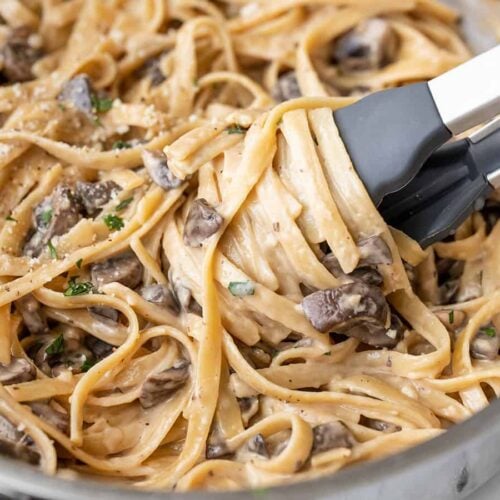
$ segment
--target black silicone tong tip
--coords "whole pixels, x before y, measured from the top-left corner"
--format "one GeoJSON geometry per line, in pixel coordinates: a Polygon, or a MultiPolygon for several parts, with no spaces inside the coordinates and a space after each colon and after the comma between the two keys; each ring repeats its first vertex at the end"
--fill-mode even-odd
{"type": "Polygon", "coordinates": [[[448,236],[475,210],[481,209],[485,200],[494,189],[489,180],[491,175],[500,172],[500,125],[490,133],[451,143],[444,146],[431,156],[417,176],[405,187],[398,192],[387,196],[380,207],[380,211],[389,224],[400,229],[418,241],[425,247],[448,236]]]}
{"type": "Polygon", "coordinates": [[[358,173],[377,206],[387,194],[397,192],[412,180],[432,153],[451,138],[452,134],[444,124],[434,101],[427,83],[421,83],[373,94],[352,105],[335,112],[335,118],[339,131],[358,173]]]}

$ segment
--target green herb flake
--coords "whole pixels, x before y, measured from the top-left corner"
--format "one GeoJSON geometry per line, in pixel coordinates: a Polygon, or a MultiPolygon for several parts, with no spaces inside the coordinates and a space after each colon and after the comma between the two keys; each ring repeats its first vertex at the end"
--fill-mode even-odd
{"type": "Polygon", "coordinates": [[[53,210],[51,209],[45,210],[47,211],[42,212],[41,217],[40,217],[42,222],[47,225],[51,222],[53,215],[53,210]]]}
{"type": "Polygon", "coordinates": [[[10,215],[7,215],[5,219],[6,221],[17,222],[17,220],[10,215]]]}
{"type": "Polygon", "coordinates": [[[83,259],[81,258],[79,259],[78,259],[76,263],[76,267],[79,269],[81,269],[82,263],[83,263],[83,259]]]}
{"type": "Polygon", "coordinates": [[[329,352],[326,352],[322,355],[327,356],[331,356],[332,355],[331,351],[327,351],[329,352]]]}
{"type": "Polygon", "coordinates": [[[103,220],[106,225],[109,229],[113,231],[117,230],[118,231],[122,229],[125,225],[125,224],[122,218],[118,216],[112,214],[108,214],[103,217],[103,220]]]}
{"type": "Polygon", "coordinates": [[[90,282],[76,282],[76,276],[70,278],[67,289],[64,292],[64,296],[68,297],[88,294],[94,291],[94,285],[90,282]]]}
{"type": "Polygon", "coordinates": [[[255,291],[255,284],[250,281],[246,281],[244,282],[230,282],[228,288],[228,289],[233,296],[241,297],[246,296],[254,295],[255,291]]]}
{"type": "Polygon", "coordinates": [[[118,140],[114,142],[112,146],[112,150],[120,150],[129,149],[133,147],[129,142],[122,140],[118,140]]]}
{"type": "Polygon", "coordinates": [[[480,330],[488,336],[493,338],[494,337],[496,336],[496,329],[493,327],[486,327],[480,330]]]}
{"type": "Polygon", "coordinates": [[[122,211],[128,207],[132,202],[134,198],[132,197],[126,199],[121,201],[116,207],[115,210],[119,212],[120,211],[122,211]]]}
{"type": "Polygon", "coordinates": [[[449,321],[450,325],[454,324],[454,310],[450,310],[452,311],[449,311],[449,321]]]}
{"type": "Polygon", "coordinates": [[[90,370],[96,363],[96,361],[88,358],[86,356],[86,358],[81,367],[82,372],[86,372],[90,370]]]}
{"type": "Polygon", "coordinates": [[[95,95],[92,95],[91,100],[93,108],[94,109],[96,113],[104,113],[109,111],[113,106],[113,99],[104,97],[105,98],[101,98],[95,95]]]}
{"type": "Polygon", "coordinates": [[[50,257],[53,259],[58,259],[58,256],[57,251],[53,244],[51,240],[49,240],[47,245],[49,250],[50,257]]]}
{"type": "Polygon", "coordinates": [[[58,106],[60,110],[65,111],[66,111],[66,106],[62,103],[58,103],[58,106]]]}
{"type": "Polygon", "coordinates": [[[61,354],[64,350],[64,338],[62,334],[61,333],[45,350],[45,352],[49,355],[54,355],[61,354]]]}
{"type": "Polygon", "coordinates": [[[227,133],[231,135],[234,134],[245,134],[247,131],[247,129],[238,124],[233,124],[226,128],[227,133]]]}

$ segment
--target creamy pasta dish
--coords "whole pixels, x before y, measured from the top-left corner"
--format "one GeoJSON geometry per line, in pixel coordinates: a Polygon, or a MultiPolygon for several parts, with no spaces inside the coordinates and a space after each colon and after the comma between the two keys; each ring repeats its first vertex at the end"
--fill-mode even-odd
{"type": "Polygon", "coordinates": [[[494,196],[447,240],[426,249],[383,221],[359,178],[339,135],[332,112],[378,90],[431,79],[472,56],[460,36],[458,13],[433,0],[0,0],[0,453],[35,465],[48,474],[108,480],[147,490],[257,489],[331,474],[350,465],[383,457],[431,439],[485,407],[500,391],[500,196],[494,196]]]}

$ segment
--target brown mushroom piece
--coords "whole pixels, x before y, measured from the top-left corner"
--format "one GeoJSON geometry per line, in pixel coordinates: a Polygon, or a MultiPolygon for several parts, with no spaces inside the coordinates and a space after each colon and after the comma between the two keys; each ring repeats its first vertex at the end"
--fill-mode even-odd
{"type": "Polygon", "coordinates": [[[92,335],[86,335],[84,341],[85,347],[91,351],[94,357],[94,360],[99,361],[105,358],[113,352],[113,346],[102,340],[92,335]]]}
{"type": "Polygon", "coordinates": [[[337,448],[351,448],[358,443],[350,431],[345,425],[338,421],[333,421],[331,422],[318,425],[313,428],[313,438],[312,455],[328,451],[337,448]]]}
{"type": "Polygon", "coordinates": [[[84,74],[80,74],[66,82],[63,87],[57,98],[60,102],[67,103],[91,118],[93,117],[93,98],[94,92],[89,77],[84,74]]]}
{"type": "Polygon", "coordinates": [[[496,360],[500,346],[500,337],[493,326],[488,326],[480,329],[473,340],[471,341],[470,348],[470,354],[472,358],[479,360],[487,360],[492,361],[496,360]]]}
{"type": "Polygon", "coordinates": [[[48,330],[47,320],[42,310],[41,304],[38,302],[32,294],[28,294],[14,302],[15,303],[16,308],[22,316],[23,322],[30,334],[35,335],[46,333],[48,330]]]}
{"type": "Polygon", "coordinates": [[[255,397],[238,398],[238,403],[240,407],[241,414],[244,425],[247,427],[251,419],[258,413],[259,409],[259,399],[256,395],[255,397]]]}
{"type": "Polygon", "coordinates": [[[301,97],[302,95],[295,71],[290,71],[281,75],[276,82],[271,92],[273,98],[278,102],[285,102],[285,101],[301,97]]]}
{"type": "Polygon", "coordinates": [[[89,312],[101,322],[113,323],[117,323],[120,317],[120,313],[115,309],[110,307],[98,306],[94,306],[89,308],[89,312]]]}
{"type": "Polygon", "coordinates": [[[161,69],[160,63],[161,61],[161,57],[154,57],[147,60],[143,65],[137,72],[137,76],[140,78],[150,78],[151,86],[154,87],[158,86],[166,80],[166,78],[161,69]]]}
{"type": "Polygon", "coordinates": [[[395,59],[398,48],[398,38],[396,33],[386,20],[377,18],[373,18],[365,21],[360,24],[355,28],[342,36],[335,41],[333,46],[332,57],[333,62],[338,64],[342,72],[347,73],[351,73],[361,71],[367,71],[380,69],[390,63],[395,59]]]}
{"type": "Polygon", "coordinates": [[[223,223],[223,217],[204,199],[196,199],[193,202],[186,219],[183,238],[186,245],[192,247],[201,247],[204,241],[219,230],[223,223]]]}
{"type": "Polygon", "coordinates": [[[39,464],[40,459],[40,455],[35,446],[32,439],[27,434],[22,431],[5,417],[0,414],[0,454],[6,455],[23,461],[33,465],[39,464]]]}
{"type": "Polygon", "coordinates": [[[392,313],[390,328],[386,328],[384,324],[368,323],[359,324],[354,326],[346,332],[347,336],[355,338],[368,345],[378,348],[394,348],[402,338],[406,329],[398,316],[392,313]]]}
{"type": "Polygon", "coordinates": [[[33,33],[28,27],[21,27],[13,30],[0,51],[3,63],[1,74],[9,83],[15,83],[33,80],[34,76],[32,72],[32,67],[42,55],[40,48],[33,46],[30,42],[30,38],[33,33]]]}
{"type": "Polygon", "coordinates": [[[68,434],[69,428],[69,418],[67,414],[57,410],[48,403],[42,402],[33,402],[28,404],[29,405],[33,413],[39,417],[64,434],[68,434]]]}
{"type": "Polygon", "coordinates": [[[63,184],[59,184],[55,189],[52,195],[46,198],[34,209],[33,218],[34,231],[25,244],[23,251],[24,255],[31,257],[38,257],[47,246],[49,242],[53,237],[62,235],[68,232],[72,227],[76,225],[81,218],[81,205],[70,188],[63,184]]]}
{"type": "Polygon", "coordinates": [[[369,285],[380,286],[383,282],[383,278],[376,268],[369,266],[356,268],[355,270],[348,274],[344,273],[338,260],[333,253],[326,254],[321,261],[328,271],[343,283],[347,283],[357,281],[363,282],[369,285]]]}
{"type": "Polygon", "coordinates": [[[145,300],[158,306],[164,308],[168,309],[175,314],[179,314],[179,305],[168,286],[159,284],[155,284],[151,285],[148,285],[140,289],[140,294],[145,300]]]}
{"type": "Polygon", "coordinates": [[[24,358],[19,358],[13,357],[8,365],[2,364],[0,362],[0,384],[5,386],[20,383],[27,382],[36,379],[36,371],[34,366],[24,358]]]}
{"type": "Polygon", "coordinates": [[[194,298],[191,290],[185,283],[183,279],[174,272],[173,268],[170,268],[168,274],[168,278],[171,288],[173,294],[182,311],[189,312],[202,316],[202,309],[199,303],[194,298]]]}
{"type": "Polygon", "coordinates": [[[401,426],[394,424],[393,423],[367,417],[361,415],[359,422],[359,424],[377,431],[385,433],[391,433],[398,432],[402,430],[401,426]]]}
{"type": "Polygon", "coordinates": [[[247,450],[258,455],[265,458],[269,458],[270,454],[265,440],[263,434],[257,434],[247,442],[247,450]]]}
{"type": "Polygon", "coordinates": [[[269,367],[272,361],[272,355],[260,346],[259,345],[251,346],[242,345],[240,348],[241,353],[245,359],[252,367],[257,369],[261,369],[269,367]]]}
{"type": "Polygon", "coordinates": [[[93,359],[93,353],[85,347],[84,342],[86,335],[84,331],[76,327],[67,325],[61,325],[53,329],[51,334],[42,336],[39,341],[28,349],[28,354],[38,368],[47,375],[54,378],[64,371],[69,371],[75,374],[82,373],[87,362],[93,359]]]}
{"type": "Polygon", "coordinates": [[[389,308],[383,293],[379,288],[358,282],[346,284],[336,288],[316,292],[304,298],[302,302],[303,311],[310,322],[318,331],[326,333],[332,331],[349,334],[349,330],[361,324],[368,324],[385,325],[388,318],[389,308]]]}
{"type": "Polygon", "coordinates": [[[80,181],[76,183],[76,193],[84,208],[87,215],[94,218],[100,211],[110,200],[114,198],[121,188],[114,181],[90,182],[82,182],[80,181]]]}
{"type": "Polygon", "coordinates": [[[131,289],[135,288],[142,282],[143,266],[133,252],[128,252],[91,265],[91,281],[98,289],[105,285],[113,282],[117,282],[131,289]]]}
{"type": "Polygon", "coordinates": [[[177,188],[182,185],[183,181],[174,175],[168,165],[168,161],[166,156],[164,153],[147,150],[144,150],[142,154],[142,160],[147,171],[153,182],[165,190],[169,190],[177,188]]]}
{"type": "Polygon", "coordinates": [[[226,443],[222,442],[218,442],[216,443],[212,443],[207,445],[206,450],[206,457],[209,461],[210,459],[229,458],[235,454],[227,447],[226,443]]]}
{"type": "Polygon", "coordinates": [[[189,371],[190,363],[187,359],[181,359],[170,368],[158,373],[154,373],[148,376],[143,385],[140,394],[139,400],[142,407],[146,409],[150,408],[166,400],[176,391],[185,385],[189,377],[190,369],[189,371]]]}
{"type": "Polygon", "coordinates": [[[357,245],[360,252],[360,266],[385,265],[389,265],[393,263],[393,259],[391,251],[386,242],[379,236],[373,236],[358,241],[357,245]]]}

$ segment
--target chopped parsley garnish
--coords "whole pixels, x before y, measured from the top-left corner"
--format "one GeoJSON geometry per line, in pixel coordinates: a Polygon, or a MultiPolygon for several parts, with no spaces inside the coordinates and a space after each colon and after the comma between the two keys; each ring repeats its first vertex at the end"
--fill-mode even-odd
{"type": "Polygon", "coordinates": [[[450,310],[452,311],[449,311],[449,321],[450,325],[454,324],[454,310],[450,310]]]}
{"type": "Polygon", "coordinates": [[[129,142],[121,140],[118,140],[113,143],[112,148],[114,150],[118,150],[129,149],[133,147],[129,142]]]}
{"type": "Polygon", "coordinates": [[[245,134],[247,131],[247,129],[238,124],[233,124],[226,128],[227,133],[231,135],[232,134],[245,134]]]}
{"type": "Polygon", "coordinates": [[[61,333],[45,350],[45,352],[49,355],[56,355],[62,353],[64,350],[64,338],[62,334],[61,333]]]}
{"type": "Polygon", "coordinates": [[[327,356],[331,356],[332,355],[331,351],[327,351],[329,352],[326,352],[322,355],[327,356]]]}
{"type": "Polygon", "coordinates": [[[9,215],[4,218],[8,221],[17,222],[17,220],[10,215],[9,215]]]}
{"type": "Polygon", "coordinates": [[[133,200],[135,198],[131,197],[124,200],[123,200],[117,205],[115,210],[117,211],[121,211],[127,208],[133,200]]]}
{"type": "Polygon", "coordinates": [[[58,256],[57,251],[53,244],[51,240],[49,240],[47,245],[49,250],[50,257],[53,259],[58,259],[58,256]]]}
{"type": "Polygon", "coordinates": [[[81,258],[79,259],[78,259],[76,263],[76,267],[79,269],[81,269],[82,263],[83,263],[83,259],[81,258]]]}
{"type": "Polygon", "coordinates": [[[76,282],[76,276],[69,278],[67,289],[64,292],[64,296],[76,296],[88,294],[94,291],[94,285],[90,282],[76,282]]]}
{"type": "Polygon", "coordinates": [[[493,327],[484,327],[486,328],[482,328],[481,331],[488,336],[493,338],[494,337],[496,336],[496,329],[493,327]]]}
{"type": "Polygon", "coordinates": [[[122,230],[125,225],[123,219],[120,217],[112,214],[108,214],[103,217],[104,222],[109,229],[113,231],[116,230],[122,230]]]}
{"type": "Polygon", "coordinates": [[[96,361],[88,358],[86,357],[85,361],[83,363],[81,368],[82,372],[86,372],[92,368],[96,363],[96,361]]]}
{"type": "Polygon", "coordinates": [[[42,213],[40,217],[42,222],[47,225],[51,222],[53,214],[53,210],[52,209],[48,209],[42,213]]]}
{"type": "Polygon", "coordinates": [[[112,108],[113,104],[113,99],[105,97],[103,98],[99,97],[95,95],[92,95],[91,99],[93,108],[94,109],[96,113],[104,113],[108,111],[112,108]]]}
{"type": "Polygon", "coordinates": [[[228,288],[228,289],[233,296],[241,297],[245,296],[254,295],[255,291],[255,285],[250,280],[245,282],[230,282],[228,288]]]}
{"type": "Polygon", "coordinates": [[[60,110],[65,111],[66,111],[66,108],[64,104],[62,103],[58,103],[58,106],[60,110]]]}

